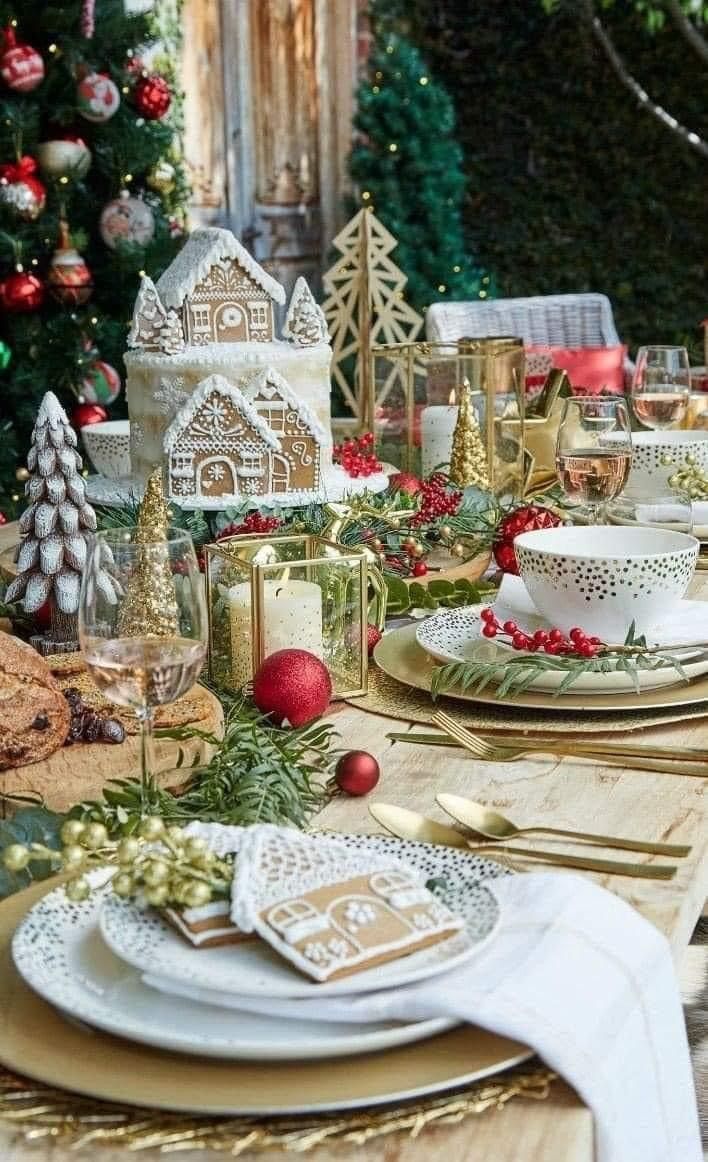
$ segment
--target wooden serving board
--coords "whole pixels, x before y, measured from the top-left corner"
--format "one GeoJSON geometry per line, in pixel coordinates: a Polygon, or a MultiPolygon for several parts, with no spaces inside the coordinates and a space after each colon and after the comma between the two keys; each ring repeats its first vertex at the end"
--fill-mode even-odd
{"type": "MultiPolygon", "coordinates": [[[[140,769],[140,740],[138,735],[128,734],[122,744],[77,743],[69,747],[62,747],[46,760],[0,773],[0,794],[9,795],[39,793],[48,808],[61,812],[82,800],[98,798],[108,779],[138,777],[140,769]]],[[[183,742],[155,739],[156,772],[159,785],[168,787],[184,782],[193,760],[208,761],[213,748],[195,739],[183,742]],[[184,757],[182,769],[174,771],[181,751],[184,757]]],[[[200,730],[220,736],[223,729],[223,714],[221,705],[216,697],[203,687],[197,687],[190,694],[191,698],[197,696],[203,705],[203,713],[196,724],[200,730]]],[[[13,813],[12,803],[0,801],[0,815],[13,813]]]]}

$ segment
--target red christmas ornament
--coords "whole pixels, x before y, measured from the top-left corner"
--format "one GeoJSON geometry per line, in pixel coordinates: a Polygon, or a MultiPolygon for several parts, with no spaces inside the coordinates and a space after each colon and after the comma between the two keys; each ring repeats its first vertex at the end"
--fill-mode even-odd
{"type": "Polygon", "coordinates": [[[376,646],[383,636],[381,630],[376,625],[369,623],[367,626],[367,651],[369,656],[371,656],[376,646]]]}
{"type": "Polygon", "coordinates": [[[38,309],[42,304],[45,294],[45,288],[39,278],[26,272],[19,266],[16,271],[6,277],[0,284],[0,306],[9,313],[27,313],[38,309]]]}
{"type": "Polygon", "coordinates": [[[335,769],[334,781],[339,788],[350,796],[361,796],[366,794],[374,788],[380,779],[380,768],[378,762],[369,752],[355,750],[347,753],[338,760],[335,769]]]}
{"type": "Polygon", "coordinates": [[[35,176],[38,168],[36,160],[29,156],[23,156],[18,162],[0,165],[0,203],[11,206],[18,218],[24,221],[34,221],[40,214],[44,208],[46,200],[46,189],[42,182],[35,176]]]}
{"type": "Polygon", "coordinates": [[[0,75],[9,88],[17,92],[26,93],[35,89],[43,79],[45,70],[41,55],[30,45],[17,43],[14,28],[9,26],[3,33],[3,47],[0,53],[0,75]]]}
{"type": "Polygon", "coordinates": [[[410,496],[414,496],[420,491],[422,484],[421,480],[412,473],[402,472],[390,477],[389,484],[391,491],[404,493],[410,496]]]}
{"type": "Polygon", "coordinates": [[[497,564],[503,572],[518,575],[518,565],[513,547],[514,538],[524,532],[547,528],[556,527],[564,523],[557,515],[547,508],[537,505],[529,505],[518,508],[503,518],[498,527],[496,539],[493,548],[494,557],[497,564]]]}
{"type": "Polygon", "coordinates": [[[2,526],[8,523],[5,514],[0,511],[0,526],[2,526]]]}
{"type": "Polygon", "coordinates": [[[72,307],[84,304],[90,299],[93,288],[93,282],[91,272],[80,253],[73,246],[70,239],[67,223],[61,220],[59,230],[59,244],[52,257],[46,278],[47,284],[53,297],[63,305],[72,307]]]}
{"type": "Polygon", "coordinates": [[[105,408],[97,404],[89,404],[85,403],[77,406],[73,411],[71,417],[71,422],[73,427],[79,429],[85,426],[106,421],[109,416],[105,408]]]}
{"type": "Polygon", "coordinates": [[[268,655],[253,678],[253,699],[259,711],[270,716],[277,725],[303,726],[319,717],[326,711],[332,696],[332,685],[329,672],[323,662],[308,650],[286,649],[268,655]]]}
{"type": "Polygon", "coordinates": [[[421,577],[426,575],[428,571],[427,565],[422,561],[416,561],[413,565],[412,569],[412,573],[414,577],[421,577]]]}
{"type": "Polygon", "coordinates": [[[133,100],[137,110],[145,119],[152,120],[161,119],[167,112],[171,104],[172,96],[169,85],[165,79],[158,75],[151,75],[146,77],[141,77],[136,84],[133,93],[133,100]]]}

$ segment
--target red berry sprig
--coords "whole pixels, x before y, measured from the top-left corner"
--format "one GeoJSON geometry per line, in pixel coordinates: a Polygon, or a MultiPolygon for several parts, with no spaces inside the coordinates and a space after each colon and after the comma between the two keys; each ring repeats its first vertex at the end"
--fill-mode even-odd
{"type": "Polygon", "coordinates": [[[538,652],[540,650],[552,656],[573,656],[593,659],[606,646],[599,637],[587,635],[580,627],[572,627],[566,637],[558,627],[549,630],[539,629],[532,634],[528,634],[520,629],[515,621],[509,619],[501,624],[491,608],[487,607],[481,611],[480,616],[483,623],[482,634],[489,639],[500,637],[518,651],[538,652]]]}
{"type": "Polygon", "coordinates": [[[234,535],[247,534],[265,534],[275,531],[283,525],[283,520],[273,516],[265,516],[256,511],[248,514],[242,522],[233,522],[224,527],[216,536],[217,541],[234,535]]]}
{"type": "Polygon", "coordinates": [[[340,465],[351,478],[366,477],[382,471],[382,466],[373,449],[374,441],[374,433],[368,432],[359,437],[345,440],[344,442],[333,447],[333,463],[340,465]]]}
{"type": "Polygon", "coordinates": [[[411,519],[411,525],[416,526],[431,523],[441,518],[457,515],[462,499],[462,492],[448,487],[447,477],[441,473],[435,473],[427,480],[422,482],[417,497],[420,503],[418,511],[411,519]]]}

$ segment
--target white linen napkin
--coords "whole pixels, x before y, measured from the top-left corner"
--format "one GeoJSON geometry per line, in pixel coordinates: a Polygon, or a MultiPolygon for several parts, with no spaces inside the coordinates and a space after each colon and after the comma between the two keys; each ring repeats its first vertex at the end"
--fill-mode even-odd
{"type": "MultiPolygon", "coordinates": [[[[664,612],[660,624],[647,631],[646,636],[649,645],[687,645],[708,641],[708,601],[683,599],[664,612]]],[[[550,623],[537,610],[521,577],[505,573],[493,609],[500,621],[515,620],[524,631],[531,631],[540,628],[549,629],[550,623]]],[[[579,623],[582,629],[582,618],[579,623]]]]}
{"type": "Polygon", "coordinates": [[[576,1090],[595,1115],[596,1162],[701,1162],[702,1156],[691,1068],[677,985],[667,941],[646,919],[616,896],[589,881],[570,874],[529,873],[488,881],[502,909],[499,928],[491,941],[459,969],[400,988],[361,995],[287,1001],[234,997],[148,975],[143,979],[155,988],[199,1001],[282,1016],[363,1023],[384,1020],[412,1021],[445,1016],[480,1026],[529,1045],[576,1090]]]}
{"type": "MultiPolygon", "coordinates": [[[[635,511],[636,519],[641,522],[645,521],[655,525],[664,522],[683,522],[686,518],[686,507],[679,504],[673,505],[669,502],[653,503],[641,503],[637,501],[635,505],[635,511]]],[[[708,524],[708,501],[693,501],[691,506],[694,526],[704,526],[708,524]]]]}

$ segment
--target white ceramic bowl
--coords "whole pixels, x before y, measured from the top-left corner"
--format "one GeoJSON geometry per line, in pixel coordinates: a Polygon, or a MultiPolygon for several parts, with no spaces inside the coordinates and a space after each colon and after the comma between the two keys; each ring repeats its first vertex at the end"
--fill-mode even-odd
{"type": "Polygon", "coordinates": [[[648,431],[632,433],[632,464],[625,491],[628,495],[636,497],[656,496],[670,491],[667,481],[677,470],[685,465],[687,456],[692,456],[700,469],[708,471],[708,431],[692,430],[674,430],[670,431],[648,431]],[[664,463],[668,458],[672,463],[664,463]]]}
{"type": "Polygon", "coordinates": [[[81,428],[81,434],[85,449],[96,471],[103,476],[113,479],[130,476],[131,471],[130,448],[130,420],[118,420],[87,425],[81,428]]]}
{"type": "Polygon", "coordinates": [[[611,643],[623,642],[632,622],[638,635],[660,623],[670,608],[683,597],[694,570],[700,542],[688,534],[654,528],[633,528],[610,526],[586,526],[546,529],[521,534],[513,542],[521,576],[536,607],[552,624],[567,633],[574,625],[611,643]]]}

